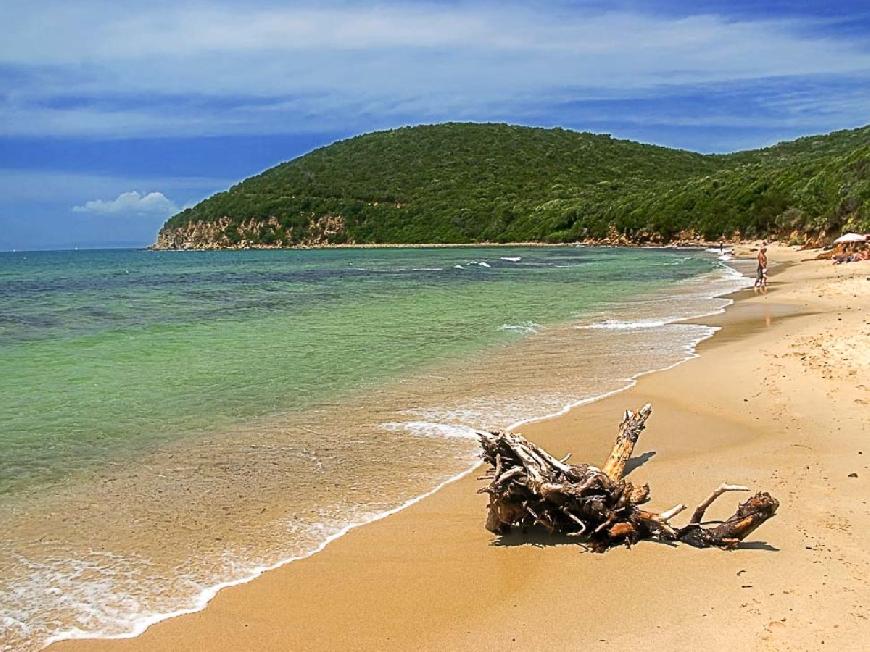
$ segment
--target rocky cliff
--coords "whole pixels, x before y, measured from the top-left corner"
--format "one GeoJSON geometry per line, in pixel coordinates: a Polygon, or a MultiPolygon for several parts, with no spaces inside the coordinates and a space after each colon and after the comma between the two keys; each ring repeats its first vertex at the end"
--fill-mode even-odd
{"type": "Polygon", "coordinates": [[[228,249],[265,249],[322,246],[339,243],[354,244],[346,238],[345,222],[341,216],[327,215],[310,219],[304,229],[295,229],[291,226],[285,226],[275,216],[264,219],[251,218],[237,221],[225,216],[213,221],[197,220],[178,227],[163,226],[151,248],[161,250],[205,250],[228,249]]]}

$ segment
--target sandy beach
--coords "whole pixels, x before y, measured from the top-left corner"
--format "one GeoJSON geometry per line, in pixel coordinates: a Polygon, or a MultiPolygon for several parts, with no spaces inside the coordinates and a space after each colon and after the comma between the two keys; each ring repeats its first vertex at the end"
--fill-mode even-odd
{"type": "MultiPolygon", "coordinates": [[[[351,531],[314,556],[267,573],[252,582],[221,591],[203,611],[163,621],[133,639],[64,641],[48,648],[54,651],[140,650],[531,649],[620,649],[641,644],[646,648],[788,650],[860,648],[870,625],[868,511],[870,370],[870,262],[833,266],[827,261],[808,260],[813,254],[774,246],[770,293],[763,297],[744,291],[724,314],[698,321],[723,328],[698,348],[699,356],[674,368],[641,377],[634,387],[556,418],[525,426],[522,432],[557,455],[573,452],[573,461],[602,462],[610,448],[622,410],[651,402],[655,411],[637,447],[632,479],[651,484],[653,510],[683,502],[693,507],[723,480],[771,492],[781,503],[778,514],[735,551],[704,550],[648,542],[599,554],[587,552],[571,540],[515,535],[498,540],[483,528],[486,497],[475,492],[482,484],[472,473],[399,513],[351,531]]],[[[732,514],[739,497],[731,493],[716,502],[709,516],[732,514]]]]}

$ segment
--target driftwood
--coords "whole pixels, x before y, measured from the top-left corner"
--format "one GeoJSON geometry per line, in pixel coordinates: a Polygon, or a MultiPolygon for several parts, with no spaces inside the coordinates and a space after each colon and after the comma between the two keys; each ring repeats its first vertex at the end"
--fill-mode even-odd
{"type": "Polygon", "coordinates": [[[518,434],[503,432],[478,432],[485,462],[491,464],[490,484],[479,491],[490,495],[486,528],[495,534],[506,534],[515,526],[524,529],[536,525],[542,526],[551,533],[579,537],[594,550],[603,551],[615,545],[631,544],[644,539],[686,543],[698,547],[732,548],[777,512],[779,502],[767,493],[758,493],[741,504],[733,515],[725,521],[711,524],[702,522],[707,509],[724,492],[749,491],[747,487],[723,484],[695,509],[688,524],[682,527],[672,526],[671,520],[687,508],[683,503],[663,512],[648,511],[639,507],[650,500],[649,485],[635,485],[624,478],[626,465],[652,411],[651,405],[646,405],[638,412],[625,411],[612,452],[601,468],[585,464],[572,465],[567,463],[568,457],[559,460],[518,434]]]}

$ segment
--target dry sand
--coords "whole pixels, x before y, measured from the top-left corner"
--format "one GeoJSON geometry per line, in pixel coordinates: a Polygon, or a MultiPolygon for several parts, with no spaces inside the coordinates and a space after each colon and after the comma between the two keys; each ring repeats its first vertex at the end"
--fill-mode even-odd
{"type": "MultiPolygon", "coordinates": [[[[781,502],[780,512],[736,551],[703,550],[647,542],[601,555],[583,551],[577,544],[541,537],[510,537],[499,542],[482,527],[486,498],[474,492],[482,484],[469,475],[398,514],[355,530],[312,557],[270,572],[250,583],[222,591],[204,611],[161,622],[136,639],[64,642],[50,648],[57,651],[137,650],[536,649],[620,649],[624,648],[790,650],[863,648],[870,633],[870,540],[868,420],[870,409],[870,262],[835,266],[823,261],[797,262],[810,254],[774,247],[771,260],[798,263],[775,268],[768,297],[742,296],[724,315],[702,320],[724,328],[699,348],[700,356],[675,368],[642,377],[635,387],[560,417],[524,427],[524,433],[557,454],[573,451],[575,461],[601,462],[608,453],[622,409],[652,402],[655,411],[639,444],[632,479],[651,483],[654,509],[682,502],[695,505],[723,480],[772,492],[781,502]]],[[[713,517],[731,514],[739,496],[727,493],[708,514],[713,517]]]]}

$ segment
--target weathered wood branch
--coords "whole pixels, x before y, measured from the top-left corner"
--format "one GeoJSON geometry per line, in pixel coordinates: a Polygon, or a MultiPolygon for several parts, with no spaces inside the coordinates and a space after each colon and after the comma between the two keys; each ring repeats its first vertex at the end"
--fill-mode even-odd
{"type": "Polygon", "coordinates": [[[749,488],[741,485],[731,485],[723,482],[707,499],[696,508],[690,520],[690,524],[700,524],[707,509],[713,502],[725,492],[734,491],[749,491],[749,488]]]}
{"type": "Polygon", "coordinates": [[[618,481],[623,477],[625,466],[630,458],[639,437],[645,426],[646,421],[652,411],[651,404],[646,404],[636,413],[626,410],[619,428],[619,433],[615,444],[602,470],[611,480],[618,481]]]}
{"type": "Polygon", "coordinates": [[[756,494],[740,504],[737,511],[725,521],[715,527],[703,528],[700,523],[693,522],[678,530],[677,538],[684,542],[697,547],[709,547],[734,548],[744,539],[768,519],[774,515],[779,505],[778,501],[768,493],[764,492],[756,494]]]}
{"type": "Polygon", "coordinates": [[[709,506],[725,492],[749,490],[745,487],[723,483],[696,509],[687,525],[676,529],[670,522],[687,508],[683,503],[658,514],[639,507],[650,499],[649,485],[635,485],[624,478],[625,467],[652,411],[651,405],[646,405],[637,412],[625,411],[616,442],[605,464],[600,468],[587,464],[567,465],[568,455],[560,460],[518,434],[505,432],[479,432],[483,458],[493,469],[485,477],[492,481],[479,492],[490,494],[486,528],[497,534],[505,534],[515,527],[523,529],[537,525],[554,534],[582,537],[597,551],[624,543],[629,545],[643,539],[679,541],[698,547],[732,548],[775,514],[779,503],[767,493],[759,493],[742,503],[730,518],[714,526],[706,527],[702,520],[709,506]]]}

